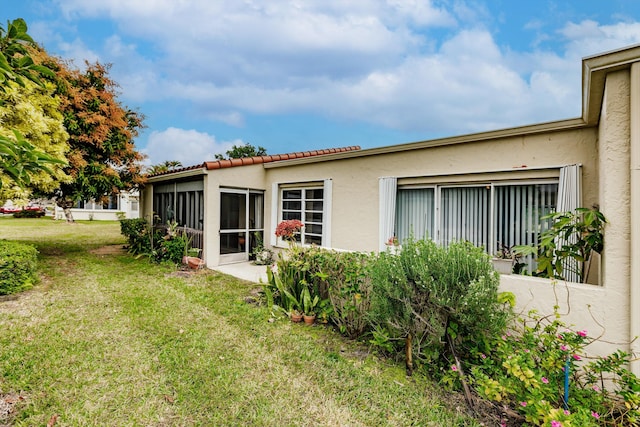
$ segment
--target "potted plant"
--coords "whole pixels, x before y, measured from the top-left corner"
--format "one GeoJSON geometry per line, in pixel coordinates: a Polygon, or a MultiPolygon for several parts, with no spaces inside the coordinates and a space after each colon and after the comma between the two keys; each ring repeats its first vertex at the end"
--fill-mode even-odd
{"type": "Polygon", "coordinates": [[[517,256],[515,252],[513,251],[511,246],[505,245],[498,241],[498,250],[495,255],[492,259],[492,263],[494,268],[498,273],[503,274],[511,274],[513,271],[513,267],[517,256]]]}
{"type": "Polygon", "coordinates": [[[304,287],[301,297],[303,306],[303,313],[304,322],[309,325],[313,324],[316,318],[315,309],[319,302],[319,296],[315,294],[313,298],[312,298],[308,287],[304,287]]]}
{"type": "Polygon", "coordinates": [[[262,238],[261,233],[255,232],[255,236],[256,246],[253,248],[252,253],[254,257],[254,265],[270,265],[273,261],[274,256],[273,252],[269,249],[264,247],[262,238]]]}

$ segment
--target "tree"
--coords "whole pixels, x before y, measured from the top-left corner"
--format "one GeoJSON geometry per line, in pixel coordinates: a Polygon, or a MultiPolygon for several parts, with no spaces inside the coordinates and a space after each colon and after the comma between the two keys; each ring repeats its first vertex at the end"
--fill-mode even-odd
{"type": "Polygon", "coordinates": [[[148,167],[146,171],[148,175],[153,175],[167,172],[174,169],[180,168],[184,165],[179,161],[173,160],[167,160],[162,163],[148,167]]]}
{"type": "MultiPolygon", "coordinates": [[[[48,91],[41,78],[54,76],[53,71],[43,65],[35,64],[29,50],[35,47],[35,43],[27,32],[27,24],[22,18],[7,23],[6,29],[0,26],[0,108],[4,108],[4,112],[0,112],[1,125],[0,130],[0,186],[3,190],[0,198],[8,196],[7,187],[15,191],[23,190],[32,183],[36,184],[51,183],[63,177],[58,166],[64,162],[63,154],[66,147],[63,141],[64,136],[59,133],[50,151],[40,149],[48,146],[41,141],[31,141],[31,135],[24,136],[10,126],[18,126],[14,119],[18,118],[24,122],[32,117],[6,114],[17,104],[11,103],[21,96],[28,97],[41,89],[48,91]],[[54,175],[51,179],[47,179],[46,174],[54,175]]],[[[33,109],[26,108],[27,113],[41,114],[39,118],[44,118],[48,112],[52,112],[45,99],[49,94],[39,93],[45,96],[40,98],[41,104],[33,109]]],[[[53,129],[56,123],[49,123],[53,129]]],[[[35,120],[40,124],[41,120],[35,120]]]]}
{"type": "Polygon", "coordinates": [[[90,200],[103,201],[113,194],[125,190],[130,190],[144,183],[144,179],[141,174],[143,155],[136,150],[133,140],[138,134],[138,130],[143,127],[143,116],[121,105],[117,98],[117,84],[108,77],[109,65],[87,63],[84,71],[70,68],[68,64],[56,58],[48,56],[45,51],[40,51],[35,60],[54,70],[56,75],[57,93],[61,99],[60,108],[63,114],[65,127],[69,135],[70,152],[67,157],[69,164],[64,170],[71,178],[71,182],[63,182],[57,190],[48,194],[55,198],[56,204],[64,210],[67,221],[74,222],[71,210],[80,200],[90,200]]]}
{"type": "Polygon", "coordinates": [[[64,126],[62,114],[59,110],[60,106],[60,98],[52,96],[56,86],[48,82],[38,85],[30,81],[25,81],[22,86],[10,81],[5,84],[4,91],[0,91],[0,137],[2,137],[2,150],[0,154],[0,200],[13,199],[28,199],[32,191],[51,191],[58,187],[59,182],[69,180],[63,169],[66,164],[66,153],[68,149],[68,135],[64,126]]]}
{"type": "Polygon", "coordinates": [[[8,21],[6,30],[0,26],[0,90],[4,90],[4,84],[8,81],[13,81],[22,86],[24,83],[23,77],[36,83],[41,85],[41,77],[46,76],[53,77],[53,72],[45,66],[35,63],[29,54],[28,47],[36,45],[32,38],[27,33],[28,28],[26,23],[21,17],[11,22],[8,21]]]}
{"type": "MultiPolygon", "coordinates": [[[[0,184],[7,178],[13,181],[19,188],[23,188],[31,184],[32,176],[44,173],[55,175],[55,172],[50,169],[50,166],[56,164],[63,165],[63,161],[36,149],[33,145],[26,141],[21,133],[14,130],[14,137],[11,138],[0,135],[0,170],[5,176],[0,180],[0,184]]],[[[5,185],[2,189],[4,193],[5,185]]]]}
{"type": "Polygon", "coordinates": [[[230,150],[226,151],[226,156],[221,154],[216,154],[215,157],[217,160],[221,160],[237,158],[241,158],[267,155],[266,148],[259,146],[257,148],[247,142],[246,144],[242,145],[234,145],[230,150]]]}

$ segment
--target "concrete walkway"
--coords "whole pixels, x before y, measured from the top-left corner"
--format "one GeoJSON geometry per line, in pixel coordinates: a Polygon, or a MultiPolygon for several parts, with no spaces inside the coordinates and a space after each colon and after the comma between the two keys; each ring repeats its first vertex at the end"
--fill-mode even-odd
{"type": "Polygon", "coordinates": [[[222,265],[215,267],[212,269],[232,276],[255,283],[266,282],[267,278],[266,269],[269,267],[265,265],[261,266],[256,265],[251,262],[241,262],[237,263],[222,265]]]}

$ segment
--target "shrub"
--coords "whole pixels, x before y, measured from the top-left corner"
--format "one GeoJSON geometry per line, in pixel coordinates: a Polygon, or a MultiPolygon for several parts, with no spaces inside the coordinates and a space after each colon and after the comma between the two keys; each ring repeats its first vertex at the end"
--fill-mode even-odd
{"type": "Polygon", "coordinates": [[[170,224],[166,231],[158,229],[153,229],[147,220],[143,218],[133,219],[125,219],[120,219],[121,234],[127,238],[130,253],[142,256],[148,256],[151,261],[158,262],[168,261],[179,265],[182,261],[182,257],[186,254],[190,240],[185,236],[177,233],[177,225],[174,223],[170,224]]]}
{"type": "Polygon", "coordinates": [[[370,330],[367,315],[370,305],[370,299],[371,279],[368,274],[367,266],[370,259],[370,254],[351,252],[340,252],[311,247],[305,250],[303,254],[306,261],[305,266],[305,281],[312,284],[311,288],[320,296],[321,300],[328,301],[324,306],[330,308],[327,314],[332,323],[338,327],[341,333],[352,339],[360,338],[370,330]]]}
{"type": "Polygon", "coordinates": [[[492,268],[488,256],[482,250],[467,243],[453,243],[446,247],[441,247],[429,240],[415,241],[411,239],[405,241],[398,255],[383,252],[371,263],[372,293],[370,318],[375,330],[373,343],[385,349],[399,353],[404,346],[408,371],[413,369],[414,358],[438,376],[447,367],[458,363],[457,354],[467,354],[471,349],[488,347],[489,340],[501,333],[509,316],[509,310],[498,302],[498,276],[492,268]]]}
{"type": "Polygon", "coordinates": [[[527,422],[536,425],[551,425],[553,421],[563,426],[636,425],[640,422],[640,380],[625,368],[629,360],[628,355],[619,351],[609,356],[585,364],[581,361],[584,347],[593,341],[587,335],[587,331],[576,331],[569,329],[558,319],[541,318],[533,314],[531,318],[521,321],[517,328],[492,341],[490,352],[473,354],[466,365],[470,368],[472,382],[479,394],[487,399],[509,405],[521,414],[527,422]],[[565,379],[568,387],[568,398],[565,402],[565,379]]]}
{"type": "Polygon", "coordinates": [[[175,264],[179,264],[182,263],[182,259],[186,252],[189,244],[188,238],[182,235],[176,235],[174,236],[165,236],[160,243],[159,261],[168,261],[175,264]]]}
{"type": "Polygon", "coordinates": [[[4,240],[0,240],[0,295],[4,295],[11,294],[25,290],[29,288],[36,282],[37,251],[34,246],[4,240]]]}
{"type": "Polygon", "coordinates": [[[310,298],[319,297],[319,304],[316,310],[320,319],[329,320],[338,327],[343,334],[351,338],[361,337],[368,329],[367,314],[369,307],[369,299],[370,279],[367,274],[366,265],[369,258],[368,254],[331,251],[315,247],[302,247],[293,244],[284,256],[280,253],[273,268],[268,270],[268,282],[265,286],[265,292],[269,303],[281,307],[283,311],[302,310],[302,302],[300,296],[308,290],[310,298]]]}
{"type": "Polygon", "coordinates": [[[39,218],[44,216],[45,214],[44,210],[40,209],[36,210],[32,209],[23,209],[23,210],[16,212],[13,214],[13,218],[39,218]]]}

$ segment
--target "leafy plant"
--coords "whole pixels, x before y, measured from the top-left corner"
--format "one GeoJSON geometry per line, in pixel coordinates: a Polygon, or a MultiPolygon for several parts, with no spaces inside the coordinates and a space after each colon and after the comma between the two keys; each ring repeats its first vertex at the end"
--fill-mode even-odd
{"type": "Polygon", "coordinates": [[[472,348],[484,345],[493,337],[500,334],[506,323],[509,313],[509,307],[498,302],[498,276],[493,270],[488,257],[482,250],[467,243],[453,243],[447,247],[440,247],[434,241],[406,239],[398,255],[382,253],[371,263],[372,291],[370,319],[377,332],[377,343],[383,335],[390,341],[382,343],[386,350],[392,344],[398,354],[404,354],[408,372],[413,372],[415,361],[431,369],[436,375],[446,366],[459,363],[458,353],[465,354],[472,348]]]}
{"type": "Polygon", "coordinates": [[[578,208],[572,212],[556,212],[542,217],[552,222],[550,228],[541,233],[537,245],[515,247],[516,252],[523,255],[536,254],[537,268],[536,274],[545,277],[566,280],[568,273],[575,273],[581,282],[586,282],[589,272],[591,258],[594,252],[600,254],[604,247],[604,227],[607,221],[597,207],[590,208],[578,208]]]}
{"type": "Polygon", "coordinates": [[[318,304],[320,299],[318,295],[315,295],[312,297],[308,287],[303,288],[301,297],[302,301],[302,305],[303,313],[310,316],[315,314],[315,309],[318,304]]]}
{"type": "Polygon", "coordinates": [[[40,209],[35,210],[31,209],[24,209],[22,210],[14,213],[13,216],[15,218],[39,218],[45,215],[45,214],[44,210],[40,209]]]}
{"type": "MultiPolygon", "coordinates": [[[[536,425],[549,425],[554,421],[564,426],[635,425],[640,421],[640,380],[625,368],[630,359],[626,353],[619,352],[586,364],[581,363],[584,347],[593,341],[584,330],[575,331],[570,329],[556,317],[541,317],[532,312],[530,318],[520,320],[519,326],[491,341],[490,352],[474,351],[465,365],[470,368],[472,385],[482,397],[512,407],[529,423],[536,425]]],[[[458,377],[452,371],[451,376],[458,377]]]]}
{"type": "Polygon", "coordinates": [[[25,290],[31,287],[37,281],[36,269],[38,252],[35,247],[26,244],[4,240],[0,240],[0,295],[4,295],[11,294],[25,290]]]}

